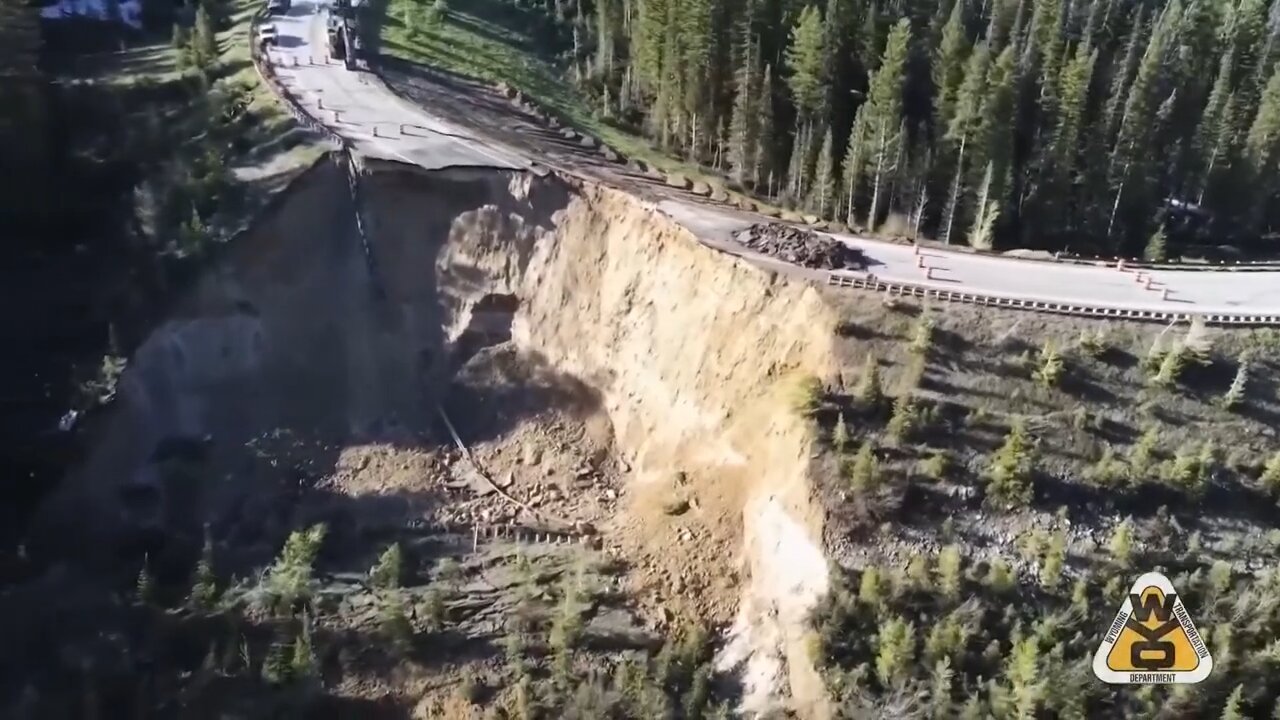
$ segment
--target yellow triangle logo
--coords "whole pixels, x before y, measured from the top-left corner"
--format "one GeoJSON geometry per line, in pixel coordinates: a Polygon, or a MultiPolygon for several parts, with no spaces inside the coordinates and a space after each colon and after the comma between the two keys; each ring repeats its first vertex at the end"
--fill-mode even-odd
{"type": "Polygon", "coordinates": [[[1206,645],[1195,628],[1181,598],[1163,573],[1146,573],[1135,582],[1115,618],[1108,628],[1094,659],[1094,672],[1103,681],[1115,684],[1184,684],[1197,683],[1207,678],[1212,669],[1212,660],[1206,645]]]}

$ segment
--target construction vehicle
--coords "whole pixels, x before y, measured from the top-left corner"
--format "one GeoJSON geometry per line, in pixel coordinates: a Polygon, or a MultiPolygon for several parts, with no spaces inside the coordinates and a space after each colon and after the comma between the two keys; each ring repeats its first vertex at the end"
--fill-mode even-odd
{"type": "Polygon", "coordinates": [[[350,0],[336,0],[328,19],[328,36],[330,56],[336,59],[342,59],[347,70],[355,70],[362,54],[355,12],[350,0]]]}
{"type": "Polygon", "coordinates": [[[346,26],[341,17],[332,14],[328,17],[327,26],[327,32],[328,48],[330,56],[336,59],[345,60],[347,55],[346,50],[346,37],[347,33],[346,26]]]}

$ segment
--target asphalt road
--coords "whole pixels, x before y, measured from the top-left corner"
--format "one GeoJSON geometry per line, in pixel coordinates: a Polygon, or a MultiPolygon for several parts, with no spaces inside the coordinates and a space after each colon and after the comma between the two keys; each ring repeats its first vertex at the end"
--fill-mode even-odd
{"type": "Polygon", "coordinates": [[[348,71],[340,60],[329,59],[326,35],[327,4],[297,0],[285,16],[270,16],[269,21],[278,28],[279,42],[267,53],[282,84],[313,117],[353,143],[356,150],[364,155],[410,163],[430,170],[460,167],[526,168],[530,163],[518,154],[493,146],[463,128],[445,122],[401,100],[387,90],[369,73],[348,71]]]}
{"type": "MultiPolygon", "coordinates": [[[[1280,272],[1151,271],[1149,284],[1135,273],[1106,267],[1085,266],[930,249],[917,254],[913,248],[849,235],[831,235],[861,251],[872,262],[869,271],[880,279],[997,297],[1134,310],[1198,314],[1280,314],[1280,272]]],[[[296,0],[288,16],[271,18],[280,34],[279,46],[267,53],[285,87],[313,117],[352,143],[360,154],[415,164],[429,170],[462,167],[527,168],[533,164],[526,154],[539,152],[524,144],[518,149],[465,126],[467,113],[451,108],[435,112],[400,99],[369,72],[347,70],[340,61],[328,59],[325,37],[326,4],[296,0]]],[[[765,218],[660,187],[656,208],[691,229],[709,245],[744,256],[773,269],[811,276],[815,273],[746,252],[732,240],[735,232],[765,218]]],[[[628,182],[619,173],[608,179],[628,182]]],[[[548,163],[550,158],[538,156],[539,163],[548,163]]],[[[588,174],[600,178],[598,169],[588,174]]]]}

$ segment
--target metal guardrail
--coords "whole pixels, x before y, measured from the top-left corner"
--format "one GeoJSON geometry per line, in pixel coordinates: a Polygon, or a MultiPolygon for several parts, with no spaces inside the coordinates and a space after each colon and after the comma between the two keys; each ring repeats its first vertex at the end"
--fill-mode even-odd
{"type": "Polygon", "coordinates": [[[1280,314],[1234,314],[1171,312],[1148,310],[1139,310],[1074,303],[1065,303],[1029,300],[990,295],[979,292],[952,291],[907,283],[887,282],[874,277],[862,278],[828,273],[827,286],[848,287],[883,292],[891,296],[931,298],[944,301],[1086,317],[1168,322],[1176,320],[1189,320],[1198,317],[1211,324],[1245,326],[1280,326],[1280,314]]]}

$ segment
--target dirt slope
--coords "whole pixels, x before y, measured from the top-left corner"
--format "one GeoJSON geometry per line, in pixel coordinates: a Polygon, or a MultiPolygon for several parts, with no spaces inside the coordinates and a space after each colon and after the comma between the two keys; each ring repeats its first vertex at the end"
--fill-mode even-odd
{"type": "MultiPolygon", "coordinates": [[[[597,518],[606,548],[629,561],[638,599],[658,626],[688,612],[733,626],[723,666],[745,668],[748,707],[764,710],[792,691],[804,717],[825,715],[821,685],[804,648],[804,615],[827,587],[820,512],[810,496],[811,429],[790,408],[784,389],[800,374],[834,379],[833,314],[816,292],[707,249],[674,223],[623,193],[518,173],[466,171],[424,174],[401,167],[368,167],[354,200],[341,168],[325,164],[303,180],[276,212],[243,238],[135,354],[121,382],[120,400],[81,472],[49,516],[52,525],[98,506],[99,532],[134,530],[149,523],[180,527],[195,540],[202,523],[244,514],[245,498],[263,491],[244,470],[244,444],[284,426],[316,436],[318,475],[335,472],[350,483],[330,483],[329,491],[359,495],[387,485],[423,495],[403,511],[415,516],[446,510],[451,501],[438,484],[451,459],[439,454],[447,441],[433,415],[436,401],[446,401],[465,435],[496,459],[519,455],[502,437],[570,437],[572,433],[535,433],[499,411],[541,417],[527,399],[558,396],[535,394],[528,369],[495,414],[480,414],[484,402],[449,396],[449,380],[459,368],[523,357],[577,397],[590,396],[612,426],[612,443],[624,475],[617,510],[597,518]],[[196,498],[171,492],[153,462],[156,446],[173,437],[206,438],[217,482],[196,498]],[[404,449],[407,460],[379,451],[352,456],[350,448],[372,443],[404,449]],[[356,473],[385,465],[395,482],[371,482],[356,473]],[[510,343],[504,353],[474,353],[497,343],[510,343]],[[153,500],[137,503],[139,486],[153,500]]],[[[62,537],[81,539],[92,529],[79,527],[62,537]]],[[[471,368],[461,376],[483,379],[487,371],[471,368]]]]}

